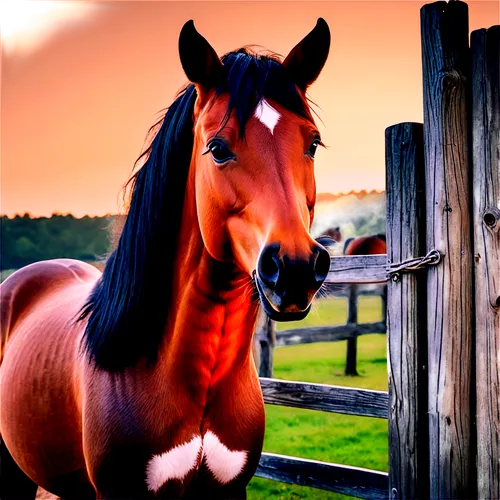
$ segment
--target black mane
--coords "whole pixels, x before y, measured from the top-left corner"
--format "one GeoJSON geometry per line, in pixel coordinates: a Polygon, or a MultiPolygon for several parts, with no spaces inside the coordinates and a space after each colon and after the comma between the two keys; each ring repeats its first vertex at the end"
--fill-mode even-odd
{"type": "MultiPolygon", "coordinates": [[[[193,112],[196,96],[195,86],[191,84],[181,92],[166,113],[161,126],[147,151],[147,160],[132,179],[132,194],[127,218],[116,248],[110,256],[101,277],[88,298],[78,319],[88,318],[83,341],[83,347],[97,367],[112,371],[118,371],[135,364],[142,357],[154,363],[162,337],[170,303],[174,261],[186,186],[193,145],[193,112]]],[[[229,92],[230,98],[226,122],[231,112],[235,113],[240,125],[240,134],[244,136],[246,125],[260,99],[265,97],[273,100],[299,116],[311,119],[308,107],[303,97],[289,78],[281,64],[275,56],[256,56],[245,48],[225,55],[222,59],[228,80],[216,89],[216,95],[229,92]]]]}

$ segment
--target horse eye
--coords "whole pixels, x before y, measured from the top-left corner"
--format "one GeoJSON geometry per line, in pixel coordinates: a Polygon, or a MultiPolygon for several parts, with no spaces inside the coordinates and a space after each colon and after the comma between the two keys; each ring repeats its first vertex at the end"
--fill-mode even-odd
{"type": "Polygon", "coordinates": [[[314,158],[318,145],[321,144],[321,139],[317,138],[315,138],[311,145],[306,153],[306,154],[312,158],[314,158]]]}
{"type": "Polygon", "coordinates": [[[225,143],[220,140],[213,140],[208,144],[208,148],[215,162],[221,164],[227,162],[227,161],[235,158],[235,156],[229,149],[225,143]]]}

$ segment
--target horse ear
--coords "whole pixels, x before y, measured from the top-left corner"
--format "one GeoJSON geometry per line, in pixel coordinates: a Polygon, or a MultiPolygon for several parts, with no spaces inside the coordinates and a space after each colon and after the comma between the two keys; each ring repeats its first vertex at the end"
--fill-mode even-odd
{"type": "Polygon", "coordinates": [[[329,52],[330,44],[330,31],[327,23],[323,18],[319,18],[314,29],[295,46],[284,60],[283,65],[294,83],[303,91],[317,79],[326,61],[329,52]]]}
{"type": "Polygon", "coordinates": [[[224,74],[224,67],[217,54],[213,48],[203,36],[199,34],[194,25],[193,19],[185,23],[180,33],[179,40],[179,51],[181,63],[186,75],[191,82],[206,90],[214,87],[221,81],[224,74]]]}

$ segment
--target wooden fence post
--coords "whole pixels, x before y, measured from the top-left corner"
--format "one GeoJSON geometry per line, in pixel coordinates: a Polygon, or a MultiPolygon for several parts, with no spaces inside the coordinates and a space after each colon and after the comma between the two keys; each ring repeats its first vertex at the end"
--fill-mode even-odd
{"type": "MultiPolygon", "coordinates": [[[[389,391],[389,490],[391,499],[428,498],[427,458],[428,454],[427,419],[427,380],[424,367],[427,363],[426,338],[426,324],[425,269],[414,272],[394,274],[387,286],[388,301],[387,324],[389,391]]],[[[421,124],[403,123],[386,128],[386,164],[387,254],[388,264],[393,264],[425,254],[425,187],[423,149],[423,128],[421,124]]]]}
{"type": "Polygon", "coordinates": [[[478,499],[500,498],[500,299],[500,75],[500,25],[475,31],[471,34],[472,65],[472,119],[473,155],[473,207],[474,229],[476,340],[476,403],[478,499]]]}
{"type": "Polygon", "coordinates": [[[274,350],[276,342],[275,329],[275,323],[267,315],[260,306],[257,319],[253,341],[253,352],[255,364],[260,377],[265,377],[270,378],[273,376],[274,360],[274,350]]]}
{"type": "Polygon", "coordinates": [[[429,386],[428,402],[430,451],[429,455],[430,497],[434,499],[476,498],[475,481],[471,473],[475,465],[471,443],[471,354],[473,342],[472,319],[473,303],[470,175],[468,134],[468,91],[470,56],[468,45],[468,5],[460,1],[432,3],[421,8],[422,50],[424,94],[424,141],[427,193],[426,200],[427,250],[436,249],[442,254],[442,263],[428,269],[427,289],[428,373],[429,386]]]}
{"type": "MultiPolygon", "coordinates": [[[[345,370],[345,375],[350,375],[357,376],[358,374],[356,366],[357,364],[357,336],[347,339],[346,363],[345,370]]],[[[358,285],[350,285],[348,292],[348,313],[347,324],[358,324],[358,285]]]]}

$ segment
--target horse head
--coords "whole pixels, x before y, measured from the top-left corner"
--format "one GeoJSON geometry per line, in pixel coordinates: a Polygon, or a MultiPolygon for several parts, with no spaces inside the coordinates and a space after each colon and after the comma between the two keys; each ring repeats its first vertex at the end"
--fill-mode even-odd
{"type": "Polygon", "coordinates": [[[198,33],[192,21],[186,23],[181,32],[179,42],[180,59],[186,75],[196,88],[197,98],[194,107],[194,140],[190,169],[196,195],[197,215],[205,247],[215,260],[233,263],[254,279],[263,308],[271,318],[282,321],[301,319],[307,315],[313,298],[324,281],[329,270],[330,257],[326,249],[311,237],[309,230],[313,220],[316,195],[314,171],[314,157],[321,140],[305,97],[306,89],[318,76],[327,58],[330,41],[329,25],[320,18],[315,27],[289,54],[282,63],[275,57],[253,55],[246,49],[231,53],[220,59],[206,39],[198,33]]]}
{"type": "MultiPolygon", "coordinates": [[[[275,320],[296,320],[305,317],[329,270],[330,257],[326,249],[311,237],[309,230],[313,219],[316,194],[314,172],[314,157],[321,140],[306,98],[306,89],[318,76],[329,53],[330,35],[326,21],[319,19],[316,26],[281,63],[277,56],[257,55],[244,48],[220,57],[189,20],[182,29],[179,38],[180,61],[190,82],[171,105],[144,156],[146,161],[131,179],[131,196],[128,213],[116,247],[106,263],[102,277],[92,291],[78,319],[88,319],[83,342],[96,366],[116,370],[135,364],[142,355],[154,362],[164,338],[166,321],[178,314],[178,302],[174,295],[184,288],[185,276],[194,273],[179,261],[200,259],[200,246],[215,263],[228,263],[241,283],[254,281],[251,290],[259,296],[265,312],[275,320]]],[[[214,289],[216,295],[224,286],[220,278],[214,289]]]]}

